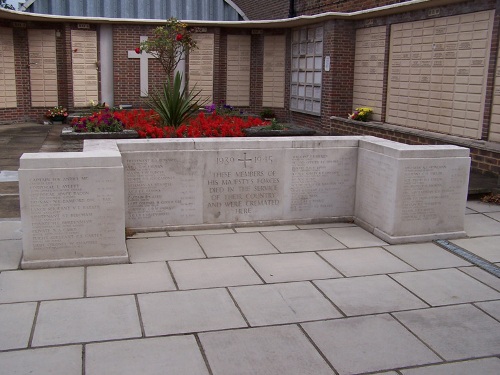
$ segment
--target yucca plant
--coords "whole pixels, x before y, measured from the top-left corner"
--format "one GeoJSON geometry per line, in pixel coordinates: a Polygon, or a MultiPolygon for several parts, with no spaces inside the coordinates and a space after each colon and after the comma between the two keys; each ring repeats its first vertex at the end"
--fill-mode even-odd
{"type": "Polygon", "coordinates": [[[182,88],[182,74],[177,72],[172,82],[170,78],[163,84],[163,88],[150,94],[147,102],[150,107],[158,113],[164,125],[176,128],[180,126],[205,103],[200,101],[200,91],[196,91],[195,87],[190,90],[187,89],[187,84],[182,88]]]}

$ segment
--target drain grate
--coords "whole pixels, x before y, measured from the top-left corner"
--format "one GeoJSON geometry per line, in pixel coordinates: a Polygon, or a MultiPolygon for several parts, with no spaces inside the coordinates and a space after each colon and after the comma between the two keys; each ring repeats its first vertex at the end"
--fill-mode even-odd
{"type": "Polygon", "coordinates": [[[468,261],[482,269],[500,278],[500,268],[494,264],[489,262],[478,256],[460,247],[453,244],[446,240],[435,240],[434,243],[448,251],[468,261]]]}

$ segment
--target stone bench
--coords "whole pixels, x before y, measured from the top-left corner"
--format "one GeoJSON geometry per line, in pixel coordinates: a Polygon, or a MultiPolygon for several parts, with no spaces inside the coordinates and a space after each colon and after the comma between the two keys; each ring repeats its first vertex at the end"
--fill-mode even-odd
{"type": "Polygon", "coordinates": [[[464,237],[464,219],[470,161],[468,149],[454,146],[410,146],[373,137],[287,137],[279,138],[85,140],[84,152],[24,154],[21,158],[19,173],[23,232],[23,268],[69,265],[102,264],[128,261],[124,233],[125,227],[140,231],[174,229],[346,221],[353,221],[389,243],[400,243],[464,237]]]}

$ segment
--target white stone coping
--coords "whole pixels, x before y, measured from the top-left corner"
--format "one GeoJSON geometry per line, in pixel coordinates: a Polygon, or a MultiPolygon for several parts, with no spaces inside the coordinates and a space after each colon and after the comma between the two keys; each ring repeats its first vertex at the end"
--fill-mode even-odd
{"type": "Polygon", "coordinates": [[[101,167],[113,167],[122,166],[121,154],[117,151],[103,150],[98,151],[88,152],[72,152],[50,153],[26,153],[21,156],[20,161],[20,169],[41,169],[50,167],[51,168],[69,168],[92,167],[100,166],[101,167]]]}

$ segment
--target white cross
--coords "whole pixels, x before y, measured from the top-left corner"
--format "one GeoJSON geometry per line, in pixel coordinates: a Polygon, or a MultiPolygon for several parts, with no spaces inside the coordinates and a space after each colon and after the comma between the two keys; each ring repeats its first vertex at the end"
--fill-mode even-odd
{"type": "MultiPolygon", "coordinates": [[[[128,58],[136,58],[140,59],[140,92],[141,90],[140,97],[148,97],[148,87],[149,83],[148,70],[148,65],[149,65],[148,61],[150,58],[154,58],[154,56],[150,54],[143,51],[139,55],[135,51],[128,51],[128,58]]],[[[146,41],[149,38],[146,36],[140,36],[140,42],[146,41]]]]}

